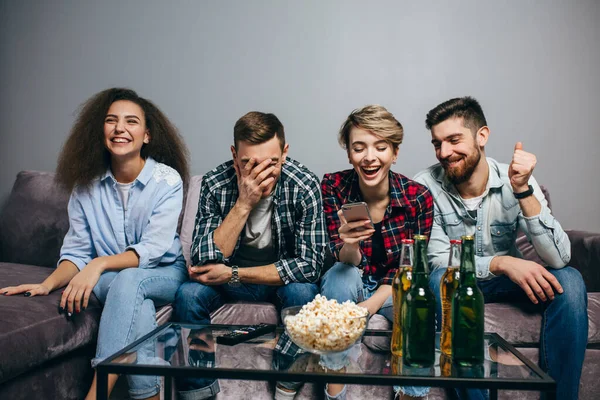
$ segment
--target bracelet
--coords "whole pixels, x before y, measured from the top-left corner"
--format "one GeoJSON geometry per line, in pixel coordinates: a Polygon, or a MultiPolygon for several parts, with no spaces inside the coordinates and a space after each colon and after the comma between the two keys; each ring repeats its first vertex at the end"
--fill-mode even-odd
{"type": "Polygon", "coordinates": [[[528,185],[528,190],[525,191],[520,193],[513,193],[515,198],[521,200],[519,199],[523,199],[533,194],[534,190],[532,186],[533,185],[528,185]]]}

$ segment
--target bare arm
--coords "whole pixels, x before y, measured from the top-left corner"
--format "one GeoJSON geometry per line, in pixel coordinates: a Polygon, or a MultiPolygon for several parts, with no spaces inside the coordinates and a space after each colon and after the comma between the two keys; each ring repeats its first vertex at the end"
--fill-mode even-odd
{"type": "Polygon", "coordinates": [[[75,264],[68,260],[64,260],[59,265],[41,284],[24,284],[17,286],[7,287],[0,289],[0,293],[7,295],[12,295],[24,293],[28,293],[30,294],[25,296],[39,296],[48,295],[49,293],[67,285],[71,280],[79,271],[75,264]]]}
{"type": "Polygon", "coordinates": [[[355,266],[360,264],[362,259],[362,255],[358,241],[357,243],[350,244],[346,242],[341,249],[339,255],[339,261],[348,264],[355,265],[355,266]]]}
{"type": "Polygon", "coordinates": [[[214,242],[225,258],[229,258],[233,253],[239,237],[245,225],[251,210],[252,209],[241,205],[239,201],[238,201],[227,215],[220,226],[214,231],[214,242]]]}
{"type": "Polygon", "coordinates": [[[489,271],[495,275],[506,275],[514,282],[519,285],[534,304],[538,303],[538,298],[545,302],[549,299],[553,300],[555,295],[554,290],[559,293],[563,293],[563,288],[555,277],[544,267],[534,262],[510,256],[496,256],[491,260],[489,271]]]}
{"type": "Polygon", "coordinates": [[[252,157],[241,170],[235,159],[233,165],[237,175],[239,196],[234,206],[218,228],[214,232],[214,242],[225,258],[229,258],[233,254],[238,238],[241,233],[252,210],[260,200],[262,196],[264,188],[273,182],[274,178],[270,175],[276,167],[269,165],[273,162],[269,159],[263,160],[259,165],[252,157]]]}
{"type": "Polygon", "coordinates": [[[25,284],[14,287],[8,287],[0,289],[0,292],[6,295],[12,295],[24,293],[28,296],[35,296],[46,295],[60,288],[67,286],[63,294],[61,301],[61,306],[71,311],[78,310],[82,299],[84,299],[83,308],[87,307],[87,305],[91,291],[104,271],[115,271],[138,266],[139,260],[135,252],[131,251],[127,251],[117,255],[96,258],[89,262],[81,272],[74,263],[68,260],[61,261],[57,268],[40,284],[25,284]],[[78,302],[76,296],[79,292],[81,295],[78,302]]]}
{"type": "Polygon", "coordinates": [[[392,294],[392,289],[391,285],[380,285],[374,294],[368,299],[358,304],[368,309],[370,315],[376,314],[381,308],[385,302],[392,294]]]}
{"type": "MultiPolygon", "coordinates": [[[[190,279],[210,286],[226,284],[230,281],[232,274],[232,268],[223,264],[207,264],[202,266],[193,266],[189,268],[189,273],[190,279]]],[[[274,263],[269,265],[243,268],[239,268],[239,278],[242,283],[259,284],[277,286],[284,285],[274,263]]]]}
{"type": "Polygon", "coordinates": [[[370,220],[347,222],[341,209],[337,213],[339,220],[340,218],[341,225],[338,231],[339,237],[344,243],[339,254],[339,261],[345,263],[357,266],[361,263],[362,257],[362,253],[360,247],[360,242],[371,237],[375,230],[372,228],[372,224],[370,220]]]}
{"type": "Polygon", "coordinates": [[[59,265],[53,273],[41,283],[48,289],[48,293],[54,291],[67,285],[80,270],[71,262],[67,260],[63,260],[59,265]]]}
{"type": "Polygon", "coordinates": [[[117,271],[128,268],[135,268],[139,266],[139,259],[137,255],[134,251],[130,250],[119,254],[115,255],[99,257],[93,260],[88,266],[92,264],[97,264],[101,272],[102,273],[106,271],[117,271]]]}
{"type": "MultiPolygon", "coordinates": [[[[551,216],[550,211],[546,206],[546,201],[540,191],[537,195],[531,195],[518,201],[525,221],[520,222],[538,254],[547,265],[553,268],[562,268],[567,264],[570,258],[570,243],[568,237],[558,222],[551,216]]],[[[522,142],[518,142],[515,146],[513,157],[508,172],[512,188],[514,193],[521,193],[528,190],[530,182],[536,191],[540,190],[532,174],[537,162],[536,156],[523,150],[522,142]]]]}
{"type": "MultiPolygon", "coordinates": [[[[525,198],[519,200],[520,207],[524,216],[527,217],[531,217],[539,215],[541,211],[541,204],[536,197],[532,195],[525,198]]],[[[528,190],[528,187],[524,190],[523,191],[528,190]]]]}
{"type": "Polygon", "coordinates": [[[280,286],[285,285],[281,278],[274,263],[269,265],[246,268],[240,268],[239,273],[240,279],[242,283],[259,284],[269,285],[276,286],[280,286]]]}
{"type": "Polygon", "coordinates": [[[71,279],[61,298],[60,307],[67,310],[70,313],[79,312],[83,309],[87,308],[90,296],[102,273],[106,271],[117,271],[129,268],[137,268],[139,264],[139,258],[133,250],[129,250],[116,255],[98,257],[94,259],[89,263],[71,279]]]}

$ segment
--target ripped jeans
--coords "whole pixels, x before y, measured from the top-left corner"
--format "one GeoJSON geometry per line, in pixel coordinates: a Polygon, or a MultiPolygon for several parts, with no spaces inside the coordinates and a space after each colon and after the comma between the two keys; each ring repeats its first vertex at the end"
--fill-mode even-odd
{"type": "MultiPolygon", "coordinates": [[[[371,276],[361,276],[361,272],[356,266],[338,262],[326,272],[322,278],[321,283],[321,294],[330,299],[336,299],[339,303],[348,300],[358,303],[365,300],[372,296],[377,289],[379,283],[371,276]]],[[[393,390],[415,397],[421,397],[429,394],[429,388],[412,386],[402,387],[395,386],[393,390]]],[[[385,302],[378,312],[390,321],[393,321],[393,306],[391,295],[385,302]]],[[[330,356],[324,356],[322,361],[325,367],[329,365],[334,367],[338,367],[342,361],[340,359],[344,354],[336,355],[334,359],[330,356]]],[[[346,395],[346,386],[342,391],[334,397],[329,396],[325,390],[326,399],[344,400],[346,395]]],[[[348,356],[352,355],[352,348],[345,352],[348,356]]]]}

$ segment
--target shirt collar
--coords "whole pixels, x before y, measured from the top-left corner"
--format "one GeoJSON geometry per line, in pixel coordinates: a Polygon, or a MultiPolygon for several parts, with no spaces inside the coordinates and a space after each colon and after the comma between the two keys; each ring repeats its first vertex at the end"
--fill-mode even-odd
{"type": "MultiPolygon", "coordinates": [[[[390,207],[410,207],[410,201],[406,198],[404,189],[400,181],[400,177],[389,170],[388,175],[390,191],[390,207]]],[[[358,173],[353,168],[347,180],[341,184],[341,188],[340,189],[342,193],[348,193],[347,199],[347,203],[364,201],[360,190],[358,173]]]]}
{"type": "Polygon", "coordinates": [[[500,177],[500,175],[497,163],[494,159],[490,158],[486,158],[489,167],[488,186],[490,188],[494,188],[494,189],[502,187],[504,183],[500,177]]]}
{"type": "MultiPolygon", "coordinates": [[[[145,160],[145,164],[142,170],[139,174],[134,181],[134,184],[137,180],[140,183],[145,186],[153,176],[153,171],[156,161],[149,157],[145,160]]],[[[109,166],[100,181],[104,181],[110,178],[114,184],[117,182],[109,166]]]]}
{"type": "MultiPolygon", "coordinates": [[[[486,157],[486,161],[488,164],[489,173],[488,176],[488,181],[486,185],[486,190],[491,189],[501,188],[504,184],[500,178],[499,171],[497,166],[497,162],[493,159],[486,157]]],[[[444,168],[441,164],[438,164],[437,170],[433,173],[434,177],[443,187],[445,191],[452,193],[458,194],[454,184],[447,179],[444,168]]]]}

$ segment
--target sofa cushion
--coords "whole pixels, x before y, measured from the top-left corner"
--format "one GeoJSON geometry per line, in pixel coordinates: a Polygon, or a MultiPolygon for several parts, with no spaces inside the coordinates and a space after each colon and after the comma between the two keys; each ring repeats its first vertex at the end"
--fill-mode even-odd
{"type": "Polygon", "coordinates": [[[600,233],[587,232],[576,230],[566,230],[571,242],[571,260],[569,264],[578,270],[581,274],[585,282],[588,293],[591,292],[600,292],[600,268],[597,267],[600,265],[600,233]]]}
{"type": "MultiPolygon", "coordinates": [[[[539,341],[542,317],[538,307],[530,303],[511,304],[505,303],[493,303],[484,305],[486,309],[485,328],[486,332],[496,332],[511,344],[518,345],[536,345],[539,341]]],[[[596,344],[600,343],[600,293],[595,292],[593,293],[588,293],[588,320],[589,324],[588,335],[588,344],[596,344]]]]}
{"type": "Polygon", "coordinates": [[[196,175],[191,177],[184,206],[183,215],[183,219],[180,232],[180,239],[182,244],[184,256],[188,265],[191,264],[190,257],[190,253],[195,222],[198,207],[200,188],[202,177],[201,175],[196,175]]]}
{"type": "Polygon", "coordinates": [[[273,324],[278,324],[280,320],[278,312],[276,308],[272,303],[262,302],[257,302],[237,301],[225,304],[211,314],[211,322],[214,324],[229,324],[250,325],[262,323],[273,324]]]}
{"type": "MultiPolygon", "coordinates": [[[[0,352],[2,359],[0,366],[0,383],[31,369],[45,362],[94,342],[96,338],[100,313],[100,306],[95,296],[91,296],[88,308],[67,321],[65,314],[59,314],[58,307],[62,291],[58,290],[49,295],[28,298],[21,295],[9,296],[0,296],[0,352]]],[[[12,286],[32,282],[41,282],[53,271],[49,268],[20,264],[0,263],[0,287],[12,286]]]]}
{"type": "Polygon", "coordinates": [[[49,267],[55,267],[59,257],[60,248],[69,226],[67,210],[69,193],[54,182],[54,173],[30,171],[22,171],[18,175],[5,207],[0,215],[0,261],[49,267]]]}

